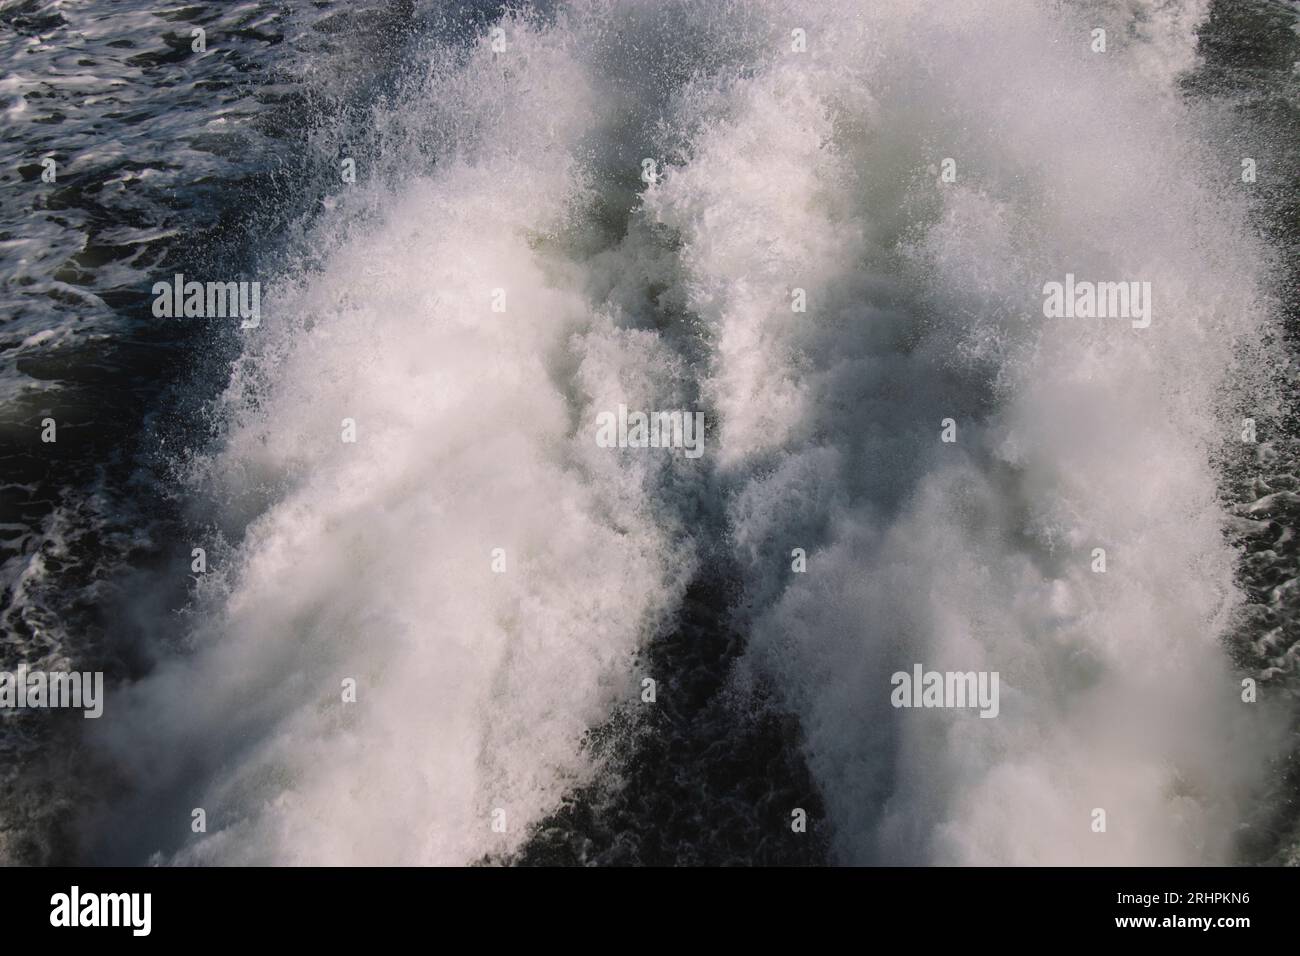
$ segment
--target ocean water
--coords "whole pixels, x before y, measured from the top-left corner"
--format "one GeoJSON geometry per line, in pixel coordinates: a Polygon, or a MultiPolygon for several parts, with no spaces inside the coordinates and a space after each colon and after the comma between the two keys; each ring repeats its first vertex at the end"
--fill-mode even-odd
{"type": "Polygon", "coordinates": [[[154,5],[148,3],[1,2],[0,427],[4,494],[0,668],[104,670],[111,687],[101,720],[48,712],[0,712],[0,858],[8,863],[315,864],[1199,864],[1300,862],[1295,765],[1300,624],[1295,527],[1300,456],[1294,417],[1300,10],[1275,0],[887,0],[584,0],[532,4],[396,2],[154,5]],[[999,716],[891,707],[890,675],[913,667],[1000,674],[999,716]],[[1042,286],[1067,275],[1151,282],[1152,321],[1044,318],[1042,286]],[[151,288],[175,275],[261,284],[261,323],[154,317],[151,288]],[[596,416],[617,408],[702,410],[705,453],[599,446],[596,416]]]}

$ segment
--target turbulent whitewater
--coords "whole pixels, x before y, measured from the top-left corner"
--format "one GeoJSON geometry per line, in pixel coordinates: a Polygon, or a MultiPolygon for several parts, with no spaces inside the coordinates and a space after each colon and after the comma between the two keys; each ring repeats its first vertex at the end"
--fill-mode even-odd
{"type": "MultiPolygon", "coordinates": [[[[815,792],[808,842],[826,862],[856,864],[1202,864],[1239,862],[1243,832],[1271,817],[1290,717],[1285,673],[1248,705],[1228,641],[1247,603],[1223,485],[1242,459],[1242,419],[1255,420],[1266,443],[1287,411],[1282,246],[1260,229],[1224,113],[1186,93],[1211,2],[577,0],[485,15],[466,33],[432,28],[449,12],[414,6],[399,63],[371,95],[349,145],[358,181],[341,183],[328,156],[319,200],[255,250],[261,325],[240,332],[220,389],[195,412],[190,447],[164,449],[178,518],[171,575],[201,546],[209,563],[176,613],[142,609],[158,638],[148,666],[119,680],[80,745],[96,757],[95,796],[73,814],[77,859],[185,864],[455,864],[526,860],[544,834],[645,804],[634,770],[657,732],[646,710],[670,708],[669,734],[724,741],[667,767],[726,760],[728,735],[780,717],[772,764],[729,770],[769,793],[744,805],[753,839],[792,844],[790,790],[815,792]],[[895,709],[889,675],[914,667],[1000,674],[996,719],[957,709],[895,709]],[[1149,283],[1150,320],[1044,316],[1044,285],[1067,277],[1149,283]],[[598,443],[597,422],[625,408],[703,413],[703,454],[598,443]],[[735,642],[708,665],[718,686],[706,706],[684,706],[683,657],[655,650],[683,628],[696,593],[735,642]]],[[[691,811],[704,832],[716,807],[710,790],[691,811]]]]}

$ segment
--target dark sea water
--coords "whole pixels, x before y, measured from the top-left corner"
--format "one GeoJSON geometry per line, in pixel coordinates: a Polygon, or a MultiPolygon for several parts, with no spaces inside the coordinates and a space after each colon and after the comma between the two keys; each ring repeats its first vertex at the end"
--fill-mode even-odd
{"type": "Polygon", "coordinates": [[[710,864],[1299,862],[1300,440],[1294,403],[1300,307],[1300,11],[1273,0],[903,3],[582,0],[529,7],[420,0],[203,4],[0,0],[0,468],[0,668],[103,670],[112,689],[101,721],[44,712],[0,712],[0,859],[9,864],[150,863],[710,864]],[[1122,327],[1044,332],[1037,285],[1068,270],[1153,280],[1165,310],[1144,339],[1122,327]],[[888,705],[888,674],[920,660],[1003,673],[1000,720],[900,722],[888,705]],[[595,448],[589,421],[619,404],[706,410],[708,453],[699,461],[595,448]],[[263,283],[263,323],[154,317],[152,287],[174,275],[263,283]],[[1111,807],[1114,839],[1088,841],[1087,810],[1111,807]],[[968,443],[946,459],[934,435],[949,414],[968,443]],[[1088,573],[1086,553],[1104,541],[1115,565],[1105,578],[1088,573]],[[1236,690],[1245,676],[1259,681],[1260,705],[1243,711],[1236,690]],[[789,311],[792,287],[812,289],[808,320],[789,311]],[[961,172],[949,189],[932,168],[951,155],[961,172]],[[359,422],[361,446],[338,442],[340,419],[359,422]],[[1107,28],[1109,52],[1088,51],[1089,28],[1107,28]],[[791,574],[791,548],[807,549],[809,574],[791,574]],[[1259,442],[1237,441],[1241,418],[1255,418],[1259,442]],[[192,548],[204,547],[211,571],[191,573],[192,548]],[[808,52],[790,56],[794,27],[807,31],[808,52]],[[358,680],[358,703],[339,703],[346,678],[358,680]],[[638,178],[652,156],[662,181],[638,178]]]}

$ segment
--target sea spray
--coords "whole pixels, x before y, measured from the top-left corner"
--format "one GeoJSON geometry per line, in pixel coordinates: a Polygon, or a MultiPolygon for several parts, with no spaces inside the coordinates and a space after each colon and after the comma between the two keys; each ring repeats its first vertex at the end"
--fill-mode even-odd
{"type": "Polygon", "coordinates": [[[468,862],[517,849],[565,796],[605,771],[581,742],[618,707],[643,704],[637,654],[671,620],[706,547],[725,547],[746,595],[735,615],[750,644],[734,687],[765,682],[797,718],[837,860],[849,862],[1215,862],[1231,857],[1231,831],[1264,749],[1237,746],[1243,715],[1215,637],[1239,598],[1215,500],[1212,455],[1233,390],[1266,402],[1257,350],[1269,321],[1259,245],[1211,179],[1194,112],[1176,94],[1198,17],[1176,3],[1132,31],[1113,3],[1065,9],[1017,0],[942,5],[633,3],[583,0],[545,20],[510,17],[466,51],[429,50],[373,119],[385,152],[307,231],[305,264],[268,285],[267,315],[213,411],[217,443],[191,463],[192,488],[238,546],[201,595],[189,656],[167,660],[120,699],[123,716],[101,738],[139,793],[102,811],[102,857],[197,862],[468,862]],[[1041,289],[1065,274],[1151,283],[1161,312],[1148,328],[1044,318],[1041,289]],[[701,410],[711,426],[702,458],[601,449],[591,438],[596,414],[616,408],[701,410]],[[889,675],[918,661],[943,672],[1000,674],[998,717],[889,706],[889,675]],[[175,826],[199,806],[213,811],[203,835],[175,826]],[[1095,50],[1098,17],[1112,41],[1095,50]]]}

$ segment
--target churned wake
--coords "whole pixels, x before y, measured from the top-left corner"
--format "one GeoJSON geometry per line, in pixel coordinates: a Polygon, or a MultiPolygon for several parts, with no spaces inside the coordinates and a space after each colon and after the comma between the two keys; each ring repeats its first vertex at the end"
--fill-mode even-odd
{"type": "MultiPolygon", "coordinates": [[[[761,2],[583,0],[501,19],[506,46],[416,41],[403,79],[372,111],[375,156],[354,185],[337,188],[264,282],[263,313],[211,414],[216,439],[185,462],[196,540],[212,563],[190,606],[184,646],[107,704],[119,716],[97,728],[123,793],[86,819],[100,858],[183,863],[466,863],[513,854],[572,790],[620,771],[583,742],[619,708],[641,706],[647,646],[672,626],[689,583],[733,567],[741,591],[731,615],[747,641],[729,676],[738,712],[755,686],[798,720],[801,754],[822,797],[831,858],[839,863],[1228,863],[1276,737],[1267,702],[1250,708],[1219,641],[1240,599],[1218,488],[1220,461],[1246,416],[1270,417],[1271,254],[1230,189],[1239,156],[1221,155],[1176,81],[1192,65],[1205,3],[761,2]],[[913,666],[1001,674],[998,719],[952,710],[899,711],[890,706],[890,675],[913,666]],[[1152,322],[1044,318],[1042,286],[1067,274],[1151,283],[1152,322]],[[704,411],[704,455],[597,447],[596,416],[618,407],[704,411]],[[207,832],[191,832],[192,808],[206,809],[207,832]],[[1109,33],[1104,55],[1089,48],[1097,27],[1109,33]]],[[[791,807],[774,807],[770,826],[788,833],[791,807]]]]}

